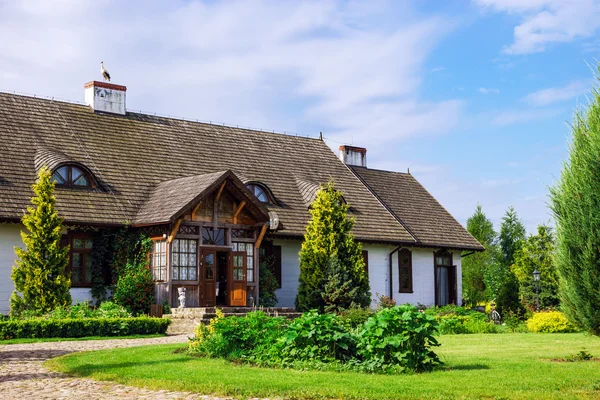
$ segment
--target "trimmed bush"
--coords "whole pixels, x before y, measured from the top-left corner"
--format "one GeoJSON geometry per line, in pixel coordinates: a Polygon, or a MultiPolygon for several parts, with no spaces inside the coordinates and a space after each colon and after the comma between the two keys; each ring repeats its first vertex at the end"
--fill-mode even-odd
{"type": "Polygon", "coordinates": [[[154,283],[152,273],[148,267],[147,262],[138,264],[127,264],[124,269],[124,273],[120,276],[116,286],[113,298],[116,303],[122,305],[130,312],[135,315],[145,314],[149,313],[151,304],[154,302],[154,283]]]}
{"type": "Polygon", "coordinates": [[[0,339],[4,340],[20,338],[74,338],[90,336],[124,336],[138,334],[164,334],[171,323],[170,319],[143,317],[135,318],[88,318],[74,319],[70,318],[64,319],[36,319],[0,321],[0,339]]]}
{"type": "Polygon", "coordinates": [[[527,321],[527,326],[530,331],[541,333],[565,333],[576,332],[575,325],[571,324],[563,313],[558,311],[546,312],[534,313],[532,318],[527,321]]]}

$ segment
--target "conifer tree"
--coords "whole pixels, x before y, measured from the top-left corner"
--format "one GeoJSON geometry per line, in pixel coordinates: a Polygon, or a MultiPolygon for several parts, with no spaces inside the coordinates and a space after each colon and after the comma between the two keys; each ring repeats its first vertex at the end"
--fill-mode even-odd
{"type": "Polygon", "coordinates": [[[62,221],[55,208],[56,199],[53,193],[55,185],[51,178],[51,173],[46,167],[39,171],[37,182],[32,186],[35,195],[32,199],[33,207],[28,207],[27,212],[21,220],[26,230],[20,233],[26,249],[15,247],[15,252],[18,258],[12,272],[11,277],[15,285],[15,290],[10,298],[11,308],[11,315],[17,315],[26,310],[36,314],[46,313],[59,306],[71,305],[70,286],[70,280],[65,274],[65,270],[68,264],[68,247],[60,247],[62,221]]]}
{"type": "Polygon", "coordinates": [[[495,253],[495,245],[496,233],[493,228],[493,223],[487,217],[483,211],[481,205],[478,205],[475,212],[467,221],[467,229],[485,248],[484,252],[474,253],[463,259],[462,265],[463,285],[463,294],[466,304],[473,305],[488,300],[488,292],[485,280],[486,271],[491,267],[495,253]]]}
{"type": "Polygon", "coordinates": [[[328,273],[332,255],[337,257],[337,262],[336,270],[342,269],[347,272],[347,277],[357,289],[352,301],[359,306],[368,306],[370,302],[369,281],[364,269],[364,262],[360,243],[356,242],[352,233],[354,222],[347,214],[349,207],[345,202],[341,193],[335,189],[334,185],[331,181],[326,185],[322,186],[319,190],[310,210],[311,218],[308,224],[299,256],[300,268],[299,287],[296,302],[296,308],[300,311],[306,311],[312,309],[323,311],[325,306],[323,297],[324,285],[329,280],[328,273]]]}
{"type": "Polygon", "coordinates": [[[600,335],[600,175],[600,91],[594,86],[587,109],[577,109],[571,129],[572,134],[569,159],[564,165],[560,178],[554,187],[550,190],[551,208],[554,214],[556,223],[556,244],[555,263],[559,277],[559,293],[561,301],[561,307],[571,322],[595,335],[600,335]]]}

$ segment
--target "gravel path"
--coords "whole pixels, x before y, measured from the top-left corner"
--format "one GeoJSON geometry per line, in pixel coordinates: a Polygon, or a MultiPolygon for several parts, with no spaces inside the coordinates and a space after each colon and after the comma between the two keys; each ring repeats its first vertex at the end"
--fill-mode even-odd
{"type": "Polygon", "coordinates": [[[73,352],[156,344],[183,343],[187,340],[187,335],[179,335],[154,338],[53,342],[8,345],[0,346],[0,399],[78,399],[83,400],[106,399],[197,399],[216,400],[220,398],[181,392],[155,391],[88,379],[68,377],[64,374],[50,371],[41,364],[48,359],[73,352]]]}

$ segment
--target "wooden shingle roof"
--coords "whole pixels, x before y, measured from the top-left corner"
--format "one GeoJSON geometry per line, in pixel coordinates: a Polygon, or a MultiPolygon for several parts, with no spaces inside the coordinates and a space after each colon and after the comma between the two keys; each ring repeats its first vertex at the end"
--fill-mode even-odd
{"type": "Polygon", "coordinates": [[[419,183],[411,174],[356,167],[349,167],[394,215],[417,240],[418,244],[435,247],[444,247],[479,251],[485,248],[419,183]]]}
{"type": "Polygon", "coordinates": [[[311,197],[306,189],[333,179],[354,211],[355,235],[360,240],[377,242],[414,243],[414,238],[321,140],[159,117],[129,112],[124,116],[92,112],[87,106],[0,92],[0,220],[17,220],[23,215],[32,195],[31,186],[36,178],[36,169],[44,162],[75,162],[87,167],[101,184],[97,189],[57,188],[56,192],[58,213],[69,223],[120,225],[136,221],[163,182],[231,170],[240,178],[260,182],[268,187],[276,201],[267,208],[276,212],[284,228],[277,235],[298,237],[304,234],[309,215],[306,201],[311,197]]]}

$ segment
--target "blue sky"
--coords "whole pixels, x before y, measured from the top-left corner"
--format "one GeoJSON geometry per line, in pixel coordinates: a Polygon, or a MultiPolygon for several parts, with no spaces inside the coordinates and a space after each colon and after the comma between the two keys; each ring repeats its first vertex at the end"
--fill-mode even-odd
{"type": "Polygon", "coordinates": [[[553,184],[567,155],[568,122],[577,103],[584,104],[593,80],[592,70],[600,51],[600,2],[588,0],[358,1],[110,1],[6,1],[0,0],[0,90],[83,101],[83,83],[100,78],[99,62],[103,60],[115,83],[126,85],[130,109],[278,131],[317,136],[321,130],[333,150],[342,142],[367,147],[369,167],[411,172],[463,224],[479,203],[497,225],[509,204],[514,206],[530,232],[551,218],[546,206],[548,186],[553,184]]]}

